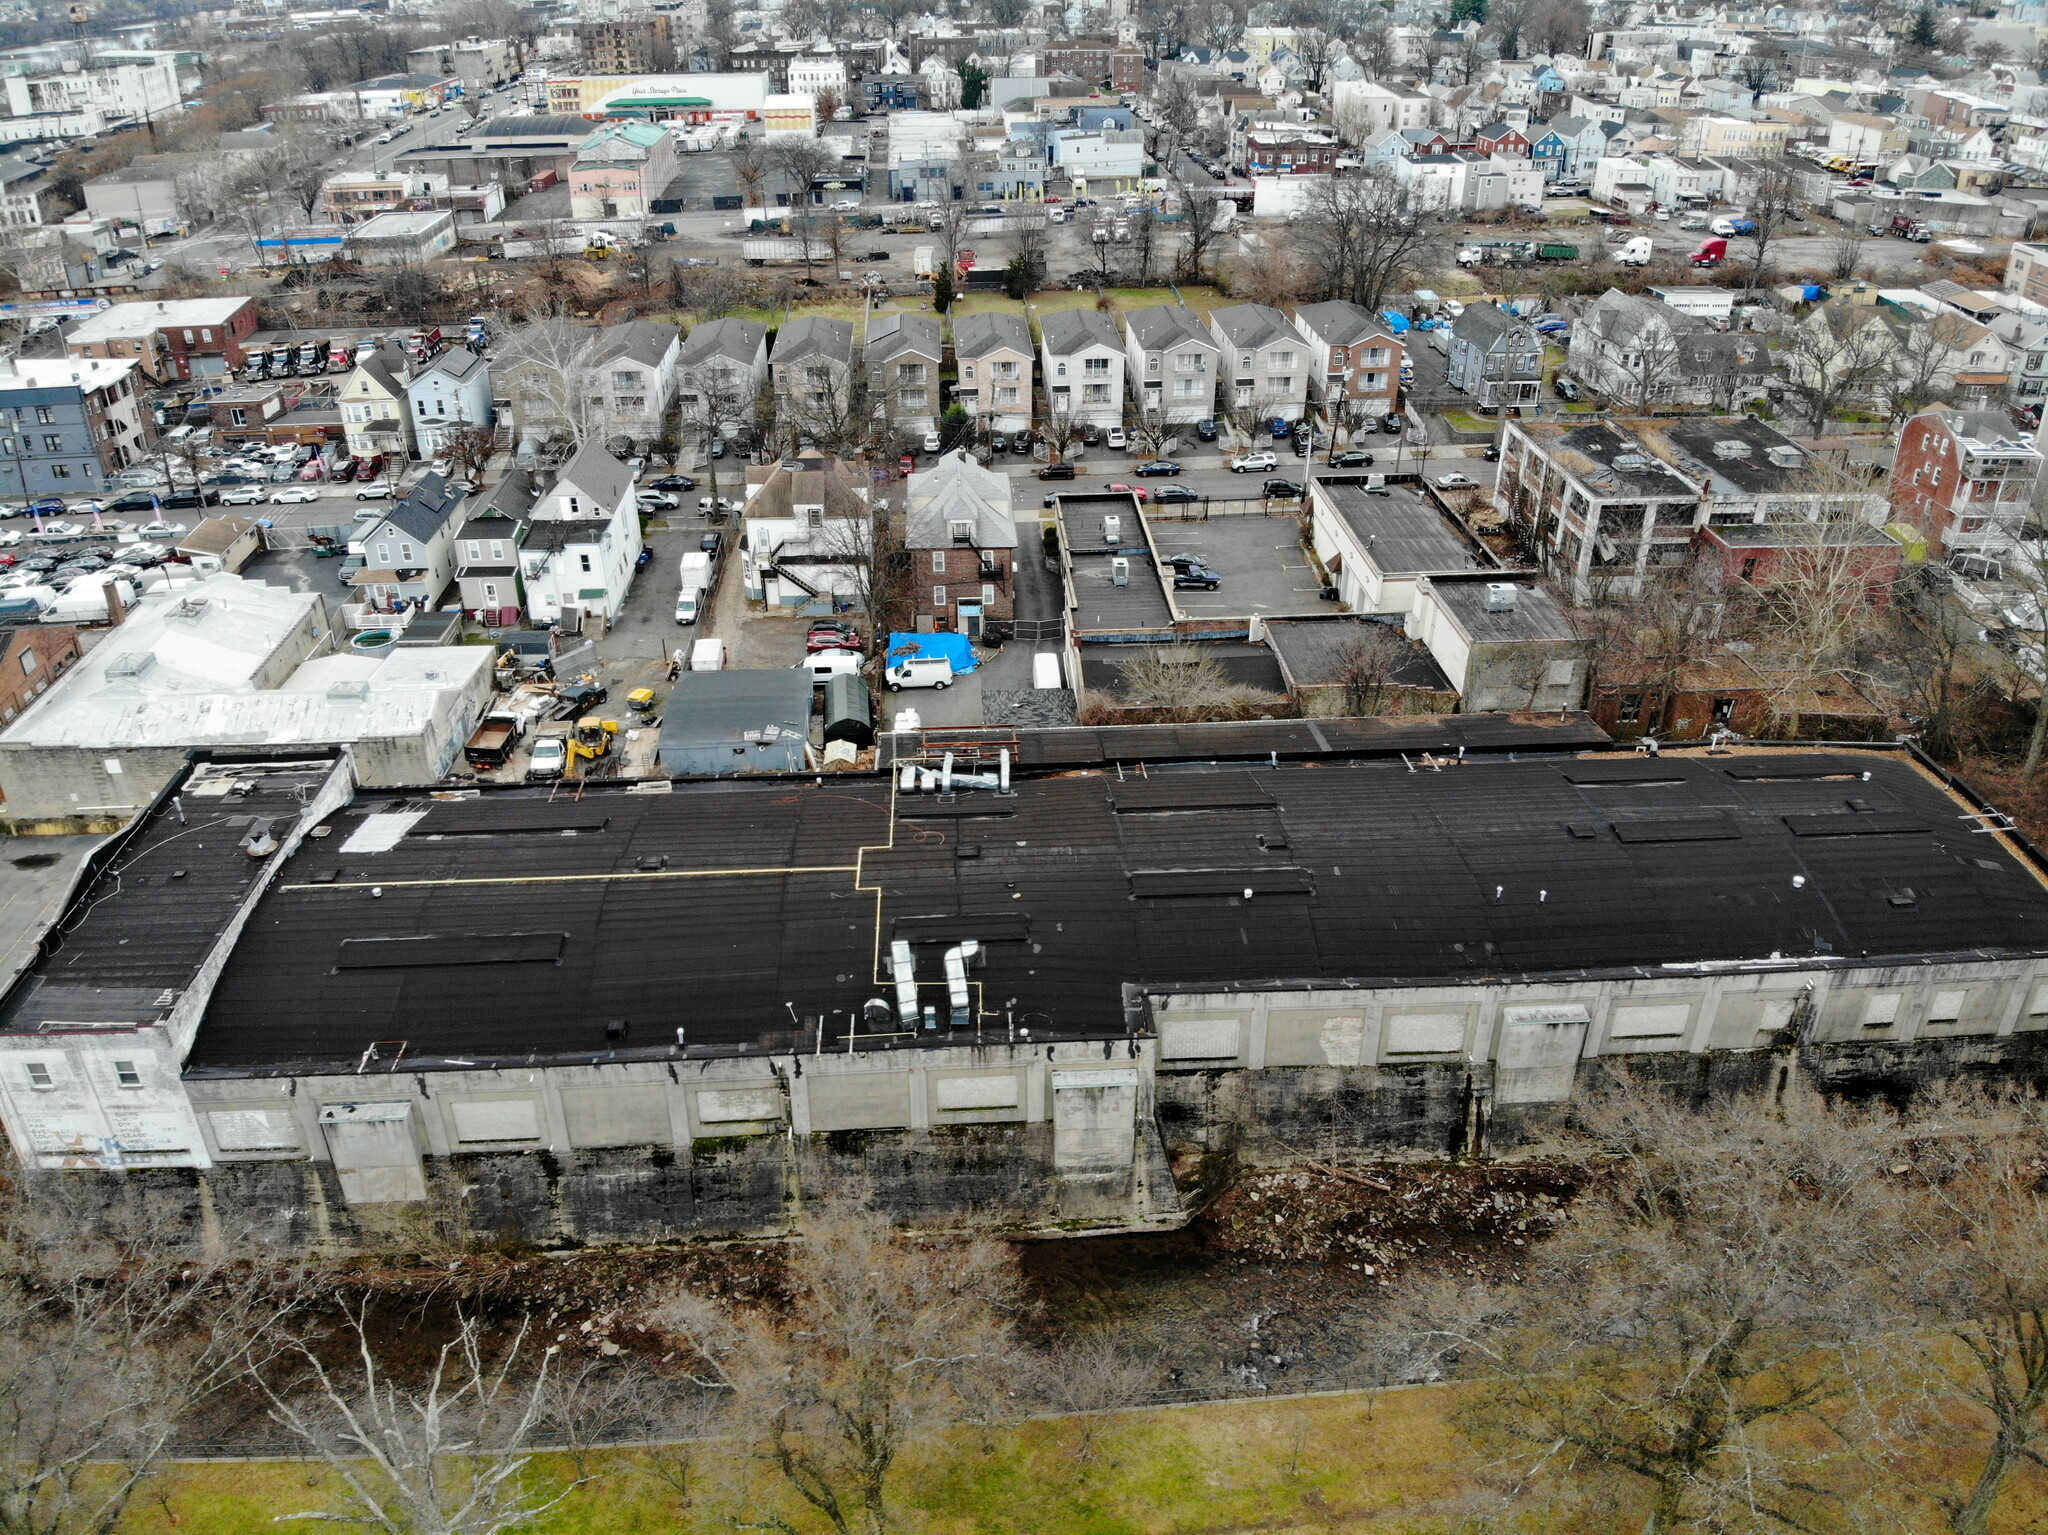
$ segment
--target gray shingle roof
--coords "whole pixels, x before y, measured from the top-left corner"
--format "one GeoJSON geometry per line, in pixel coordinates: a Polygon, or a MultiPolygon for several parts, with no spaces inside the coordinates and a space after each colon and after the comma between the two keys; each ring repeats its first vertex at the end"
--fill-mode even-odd
{"type": "Polygon", "coordinates": [[[1115,323],[1108,316],[1093,310],[1065,310],[1046,315],[1040,323],[1045,352],[1050,355],[1070,355],[1099,344],[1121,353],[1123,345],[1115,323]]]}
{"type": "Polygon", "coordinates": [[[864,353],[869,364],[883,363],[899,356],[907,355],[925,358],[936,362],[942,359],[944,349],[942,321],[935,315],[897,312],[877,315],[869,323],[864,344],[864,353]]]}
{"type": "Polygon", "coordinates": [[[930,471],[913,475],[909,482],[906,515],[906,547],[914,549],[950,548],[954,545],[950,524],[963,521],[972,524],[972,543],[981,548],[1015,548],[1018,539],[1010,510],[1011,482],[1007,476],[974,464],[964,451],[956,450],[942,456],[930,471]]]}
{"type": "Polygon", "coordinates": [[[843,363],[851,363],[854,355],[854,327],[847,321],[805,315],[790,321],[778,329],[771,353],[771,360],[776,366],[801,361],[812,356],[819,356],[843,363]]]}
{"type": "Polygon", "coordinates": [[[1029,356],[1032,350],[1028,323],[1022,316],[1005,313],[983,313],[960,317],[955,323],[955,353],[958,358],[979,358],[1000,350],[1014,350],[1029,356]]]}
{"type": "Polygon", "coordinates": [[[723,318],[699,324],[690,334],[679,352],[679,366],[686,369],[717,359],[731,361],[750,368],[759,354],[768,328],[761,322],[737,318],[723,318]]]}
{"type": "Polygon", "coordinates": [[[607,514],[621,502],[632,483],[632,471],[600,443],[593,441],[584,443],[558,476],[555,488],[572,487],[602,508],[607,514]]]}
{"type": "Polygon", "coordinates": [[[1128,330],[1146,352],[1163,350],[1188,342],[1196,342],[1215,350],[1217,343],[1194,311],[1179,305],[1158,305],[1130,312],[1126,317],[1128,330]]]}
{"type": "Polygon", "coordinates": [[[1211,312],[1212,324],[1235,349],[1255,350],[1285,342],[1300,342],[1302,338],[1283,313],[1269,306],[1245,304],[1224,307],[1211,312]]]}
{"type": "Polygon", "coordinates": [[[463,498],[463,494],[450,486],[441,475],[430,473],[419,481],[381,520],[422,543],[428,542],[446,527],[463,498]]]}
{"type": "Polygon", "coordinates": [[[1469,304],[1453,324],[1453,336],[1484,351],[1490,349],[1503,337],[1525,325],[1492,303],[1469,304]]]}
{"type": "Polygon", "coordinates": [[[597,362],[629,360],[652,366],[659,363],[679,334],[679,327],[654,321],[634,320],[606,328],[602,347],[593,360],[597,362]]]}
{"type": "Polygon", "coordinates": [[[1298,307],[1296,315],[1297,325],[1305,331],[1312,331],[1325,343],[1331,345],[1348,345],[1372,336],[1388,334],[1389,328],[1376,316],[1361,306],[1348,301],[1333,300],[1298,307]]]}

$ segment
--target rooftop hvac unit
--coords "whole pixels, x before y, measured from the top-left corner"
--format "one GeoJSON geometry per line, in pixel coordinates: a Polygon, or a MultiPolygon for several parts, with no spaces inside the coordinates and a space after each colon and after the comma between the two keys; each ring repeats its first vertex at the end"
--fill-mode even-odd
{"type": "Polygon", "coordinates": [[[1106,543],[1113,545],[1118,544],[1121,540],[1121,517],[1116,515],[1105,515],[1103,519],[1103,535],[1106,543]]]}
{"type": "Polygon", "coordinates": [[[1365,484],[1367,488],[1384,488],[1386,480],[1385,473],[1370,473],[1365,476],[1365,484]]]}
{"type": "Polygon", "coordinates": [[[1720,439],[1713,444],[1713,452],[1718,459],[1740,459],[1746,457],[1749,451],[1748,444],[1738,439],[1720,439]]]}
{"type": "Polygon", "coordinates": [[[1119,556],[1111,560],[1111,583],[1116,586],[1128,586],[1130,577],[1130,562],[1128,558],[1119,556]]]}
{"type": "Polygon", "coordinates": [[[1485,610],[1491,612],[1505,612],[1515,610],[1519,590],[1515,584],[1504,582],[1491,582],[1486,585],[1485,610]]]}

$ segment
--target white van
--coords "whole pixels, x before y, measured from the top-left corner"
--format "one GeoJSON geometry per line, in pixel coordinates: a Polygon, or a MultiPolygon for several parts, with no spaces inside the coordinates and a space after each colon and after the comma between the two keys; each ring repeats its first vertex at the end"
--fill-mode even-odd
{"type": "Polygon", "coordinates": [[[923,657],[911,656],[890,664],[885,671],[885,684],[890,691],[899,691],[907,687],[943,689],[953,681],[953,671],[950,661],[943,657],[923,657]]]}
{"type": "Polygon", "coordinates": [[[865,656],[860,651],[834,649],[813,652],[792,668],[808,671],[815,686],[822,686],[833,677],[857,675],[865,661],[865,656]]]}
{"type": "Polygon", "coordinates": [[[723,640],[716,638],[706,638],[693,643],[690,659],[690,671],[717,671],[723,668],[724,651],[723,640]]]}
{"type": "Polygon", "coordinates": [[[1033,689],[1061,689],[1064,685],[1060,655],[1055,652],[1039,652],[1032,657],[1033,689]]]}
{"type": "Polygon", "coordinates": [[[675,609],[675,621],[680,625],[691,625],[696,622],[704,606],[707,593],[706,588],[696,587],[680,590],[675,609]]]}

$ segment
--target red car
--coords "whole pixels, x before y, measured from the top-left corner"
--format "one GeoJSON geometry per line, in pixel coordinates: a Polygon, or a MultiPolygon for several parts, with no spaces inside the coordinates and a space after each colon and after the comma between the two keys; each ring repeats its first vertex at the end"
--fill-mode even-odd
{"type": "Polygon", "coordinates": [[[859,632],[849,625],[834,621],[816,623],[811,626],[806,635],[806,652],[811,653],[831,649],[862,649],[862,643],[859,632]]]}
{"type": "Polygon", "coordinates": [[[387,463],[387,455],[379,454],[359,463],[356,475],[357,480],[366,482],[373,481],[381,476],[387,463]]]}
{"type": "Polygon", "coordinates": [[[1149,487],[1137,486],[1121,482],[1113,482],[1104,484],[1104,490],[1113,493],[1128,493],[1134,495],[1141,503],[1149,502],[1151,495],[1149,487]]]}

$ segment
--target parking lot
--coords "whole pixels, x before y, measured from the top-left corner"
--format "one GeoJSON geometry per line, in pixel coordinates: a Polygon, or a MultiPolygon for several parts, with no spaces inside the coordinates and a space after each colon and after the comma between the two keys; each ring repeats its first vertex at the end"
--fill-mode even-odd
{"type": "Polygon", "coordinates": [[[1287,516],[1233,516],[1186,522],[1146,519],[1152,542],[1163,561],[1177,555],[1191,556],[1222,578],[1218,590],[1181,589],[1173,592],[1174,604],[1188,617],[1284,616],[1326,611],[1318,595],[1320,586],[1300,544],[1298,519],[1287,516]]]}

